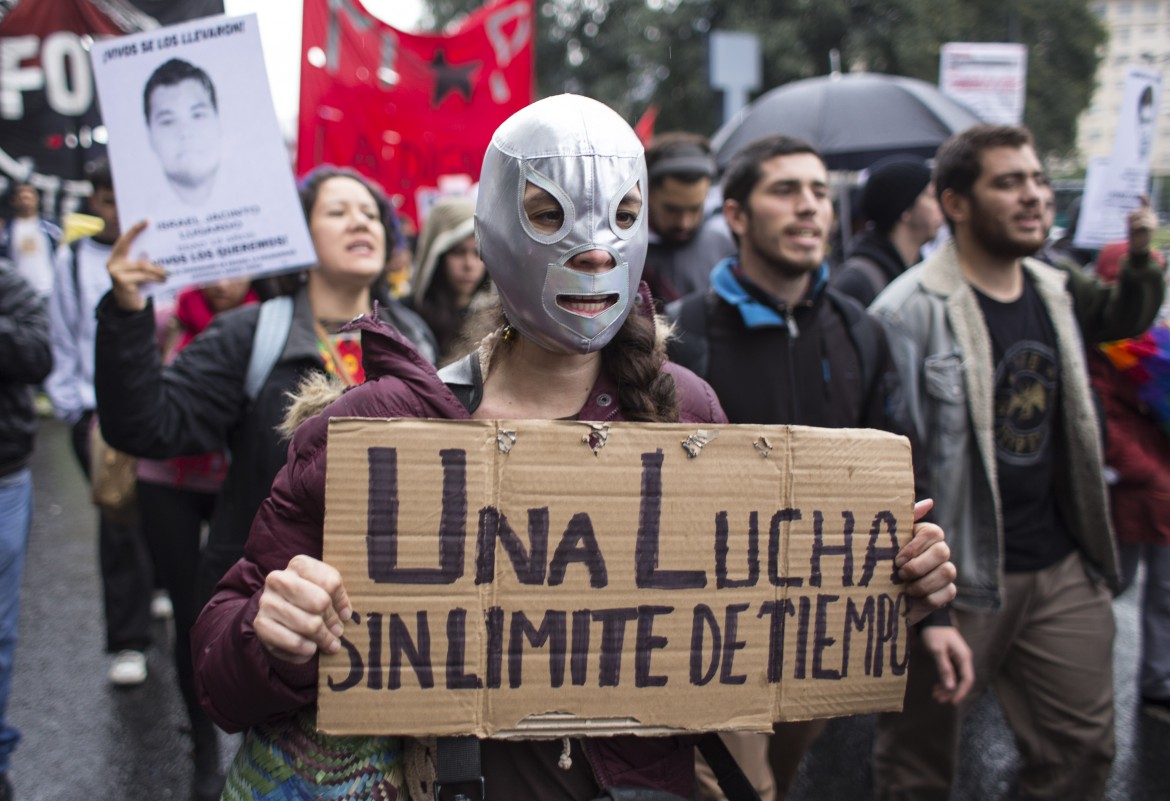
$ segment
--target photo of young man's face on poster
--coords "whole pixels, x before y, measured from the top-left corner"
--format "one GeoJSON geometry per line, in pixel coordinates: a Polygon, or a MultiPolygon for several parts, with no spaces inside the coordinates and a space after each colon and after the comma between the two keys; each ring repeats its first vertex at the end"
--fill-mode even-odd
{"type": "Polygon", "coordinates": [[[164,63],[151,74],[143,93],[144,110],[150,144],[170,187],[183,202],[193,206],[200,206],[206,202],[214,190],[221,159],[222,138],[215,86],[204,70],[186,61],[175,58],[164,63]]]}

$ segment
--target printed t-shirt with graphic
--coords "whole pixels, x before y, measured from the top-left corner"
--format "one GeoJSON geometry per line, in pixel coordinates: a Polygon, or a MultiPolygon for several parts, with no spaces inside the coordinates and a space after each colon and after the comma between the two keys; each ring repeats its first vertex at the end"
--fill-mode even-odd
{"type": "Polygon", "coordinates": [[[992,342],[995,368],[993,434],[1002,507],[1006,572],[1035,571],[1054,565],[1076,548],[1060,515],[1054,493],[1054,446],[1060,431],[1061,371],[1054,328],[1031,280],[1025,272],[1021,297],[1011,302],[999,302],[975,290],[992,342]]]}

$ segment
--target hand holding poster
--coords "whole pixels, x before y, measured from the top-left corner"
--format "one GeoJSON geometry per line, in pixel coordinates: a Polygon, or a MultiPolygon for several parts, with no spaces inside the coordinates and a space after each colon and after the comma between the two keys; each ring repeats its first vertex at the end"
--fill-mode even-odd
{"type": "Polygon", "coordinates": [[[671,424],[333,419],[328,440],[324,559],[340,571],[354,611],[337,654],[320,657],[317,727],[329,733],[540,737],[668,730],[771,729],[773,721],[900,709],[908,659],[907,600],[894,576],[893,557],[912,536],[913,483],[908,441],[882,432],[775,426],[694,426],[671,424]]]}
{"type": "Polygon", "coordinates": [[[109,154],[116,185],[119,223],[124,231],[143,218],[151,223],[135,242],[131,257],[147,258],[167,268],[171,277],[151,289],[164,292],[226,278],[270,274],[313,264],[315,258],[271,101],[255,15],[236,18],[212,18],[95,43],[92,52],[95,79],[109,138],[109,154]]]}

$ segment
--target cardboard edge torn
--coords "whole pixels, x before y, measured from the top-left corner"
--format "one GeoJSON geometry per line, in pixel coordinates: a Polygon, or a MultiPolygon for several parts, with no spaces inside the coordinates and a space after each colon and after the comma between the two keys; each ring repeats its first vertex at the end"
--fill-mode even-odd
{"type": "Polygon", "coordinates": [[[610,432],[610,425],[607,423],[597,423],[581,421],[591,429],[589,433],[585,435],[581,438],[581,442],[588,445],[593,452],[594,456],[598,456],[600,451],[607,443],[610,432]]]}
{"type": "Polygon", "coordinates": [[[585,718],[566,712],[532,713],[516,723],[514,727],[500,729],[489,735],[494,739],[558,739],[562,737],[631,735],[656,737],[695,733],[694,731],[675,727],[644,725],[635,717],[585,718]]]}

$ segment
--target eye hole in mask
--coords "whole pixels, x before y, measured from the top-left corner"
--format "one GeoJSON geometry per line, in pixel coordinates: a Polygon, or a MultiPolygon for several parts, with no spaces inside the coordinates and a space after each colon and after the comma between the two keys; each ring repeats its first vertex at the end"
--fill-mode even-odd
{"type": "Polygon", "coordinates": [[[519,217],[523,228],[534,240],[543,244],[553,244],[564,238],[572,228],[576,214],[575,206],[571,198],[552,180],[535,169],[529,163],[524,163],[521,173],[519,217]]]}
{"type": "Polygon", "coordinates": [[[640,185],[641,171],[637,169],[614,194],[609,203],[609,224],[615,235],[623,240],[628,240],[636,234],[642,225],[644,202],[644,194],[640,185]]]}

